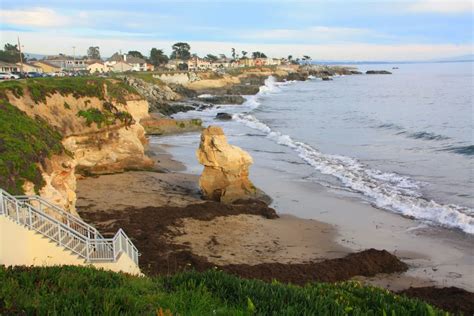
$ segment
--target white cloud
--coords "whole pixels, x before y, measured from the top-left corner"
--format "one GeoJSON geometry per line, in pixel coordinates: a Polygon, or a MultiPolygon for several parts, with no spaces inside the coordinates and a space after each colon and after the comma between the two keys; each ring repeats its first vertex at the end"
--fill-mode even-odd
{"type": "MultiPolygon", "coordinates": [[[[427,60],[446,57],[472,54],[473,48],[472,44],[455,45],[451,44],[400,44],[395,45],[358,43],[308,45],[310,44],[266,44],[204,41],[189,41],[193,52],[201,56],[210,53],[216,54],[223,53],[229,55],[233,46],[239,51],[244,50],[249,52],[256,51],[261,51],[272,57],[282,57],[291,54],[296,57],[304,55],[308,55],[317,60],[391,60],[395,61],[418,60],[427,60]]],[[[118,51],[138,50],[147,55],[152,47],[163,48],[168,54],[172,44],[177,41],[169,40],[165,41],[145,38],[139,38],[131,36],[97,38],[93,36],[87,37],[73,37],[66,33],[38,32],[32,33],[27,32],[19,34],[26,52],[43,54],[72,53],[72,46],[76,47],[76,54],[85,54],[89,46],[100,46],[102,56],[109,56],[118,51]],[[46,40],[49,45],[44,45],[46,40]]],[[[11,31],[3,31],[0,45],[16,42],[17,32],[11,31]]]]}
{"type": "Polygon", "coordinates": [[[419,0],[409,5],[408,8],[409,11],[418,12],[425,12],[442,13],[449,14],[466,13],[473,12],[474,4],[474,0],[419,0]]]}
{"type": "Polygon", "coordinates": [[[33,8],[29,9],[7,10],[0,10],[0,19],[5,23],[21,26],[46,27],[52,27],[63,26],[69,24],[70,20],[66,17],[59,14],[55,11],[51,9],[47,8],[33,8]]]}

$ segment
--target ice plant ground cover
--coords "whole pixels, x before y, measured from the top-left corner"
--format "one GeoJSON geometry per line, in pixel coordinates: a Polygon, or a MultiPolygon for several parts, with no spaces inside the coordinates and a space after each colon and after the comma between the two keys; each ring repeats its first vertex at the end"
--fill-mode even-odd
{"type": "Polygon", "coordinates": [[[19,267],[12,268],[0,267],[0,314],[17,313],[21,314],[54,315],[138,315],[323,315],[445,315],[448,314],[421,301],[397,295],[383,289],[364,286],[357,282],[345,282],[333,284],[323,283],[312,283],[303,287],[283,284],[276,282],[268,283],[256,280],[246,280],[218,271],[209,271],[202,273],[191,271],[168,276],[152,277],[139,277],[82,267],[65,266],[41,268],[19,267]]]}

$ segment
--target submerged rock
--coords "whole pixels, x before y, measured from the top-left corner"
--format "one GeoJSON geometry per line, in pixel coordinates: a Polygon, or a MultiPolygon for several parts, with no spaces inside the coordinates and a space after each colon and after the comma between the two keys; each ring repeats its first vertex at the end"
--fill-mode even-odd
{"type": "Polygon", "coordinates": [[[232,115],[228,114],[229,113],[219,112],[218,114],[217,112],[216,119],[223,120],[232,120],[232,115]]]}
{"type": "Polygon", "coordinates": [[[246,99],[240,95],[208,95],[210,96],[203,97],[199,97],[199,101],[201,101],[213,104],[237,104],[239,105],[244,103],[246,99]]]}
{"type": "Polygon", "coordinates": [[[366,71],[366,74],[392,74],[391,72],[384,70],[370,70],[366,71]]]}
{"type": "Polygon", "coordinates": [[[199,162],[204,166],[204,170],[200,178],[199,183],[203,195],[206,199],[228,203],[241,199],[256,199],[258,191],[249,179],[249,167],[253,162],[252,157],[246,152],[238,147],[229,145],[222,129],[217,126],[210,126],[203,130],[201,136],[201,140],[199,148],[196,153],[199,162]]]}
{"type": "Polygon", "coordinates": [[[330,77],[322,77],[322,80],[325,81],[329,81],[334,80],[330,77]]]}

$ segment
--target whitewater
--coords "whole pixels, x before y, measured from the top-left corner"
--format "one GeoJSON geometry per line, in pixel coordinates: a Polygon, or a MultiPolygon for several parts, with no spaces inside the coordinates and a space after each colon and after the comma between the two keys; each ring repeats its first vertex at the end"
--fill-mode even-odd
{"type": "MultiPolygon", "coordinates": [[[[471,151],[472,141],[469,129],[473,124],[464,120],[467,115],[452,113],[452,107],[458,106],[460,112],[470,109],[471,97],[460,96],[459,80],[452,92],[441,94],[442,88],[437,89],[438,82],[428,80],[434,74],[428,73],[423,85],[434,85],[432,95],[417,95],[419,88],[414,84],[415,91],[407,91],[406,83],[397,88],[397,84],[408,79],[403,76],[398,77],[341,76],[327,83],[312,77],[308,82],[276,82],[274,78],[268,78],[257,95],[247,97],[247,102],[241,105],[218,106],[202,111],[194,111],[177,115],[183,117],[201,117],[206,124],[220,124],[230,132],[230,136],[245,145],[244,137],[251,137],[252,145],[258,148],[258,155],[264,155],[266,144],[258,140],[262,138],[286,149],[322,176],[310,176],[309,180],[326,186],[352,192],[382,210],[393,212],[427,224],[460,230],[468,234],[474,234],[474,210],[472,206],[472,173],[473,161],[471,151]],[[214,121],[217,112],[227,112],[233,115],[233,122],[214,121]],[[254,133],[242,131],[236,124],[250,128],[254,133]],[[451,102],[450,111],[441,102],[451,102]],[[455,148],[461,148],[465,152],[458,153],[455,148]],[[433,114],[430,118],[427,106],[433,114]]],[[[263,158],[275,161],[279,159],[272,148],[263,158]]]]}
{"type": "MultiPolygon", "coordinates": [[[[266,137],[279,144],[293,149],[296,154],[307,163],[320,172],[338,178],[344,186],[362,194],[372,202],[377,207],[428,222],[448,227],[460,229],[468,234],[474,234],[474,214],[473,209],[453,204],[444,205],[425,198],[419,191],[419,186],[417,182],[409,177],[394,173],[389,173],[370,168],[353,158],[339,155],[326,154],[303,142],[292,139],[291,135],[286,135],[274,130],[251,114],[245,113],[234,114],[234,119],[250,127],[266,134],[266,137]]],[[[257,95],[248,97],[248,102],[243,105],[255,110],[260,105],[259,98],[265,95],[281,92],[281,86],[291,84],[292,82],[277,83],[274,78],[269,77],[257,95]]]]}

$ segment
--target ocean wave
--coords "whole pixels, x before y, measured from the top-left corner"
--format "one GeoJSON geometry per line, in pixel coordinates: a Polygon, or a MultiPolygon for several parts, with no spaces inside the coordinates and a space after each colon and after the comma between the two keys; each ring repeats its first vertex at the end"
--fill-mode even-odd
{"type": "Polygon", "coordinates": [[[408,137],[415,139],[432,140],[447,140],[451,138],[449,137],[429,132],[422,131],[420,132],[408,133],[408,137]]]}
{"type": "Polygon", "coordinates": [[[409,132],[411,131],[406,130],[401,126],[396,124],[390,123],[384,123],[382,124],[376,125],[376,128],[399,131],[396,135],[403,135],[410,138],[414,139],[418,139],[431,141],[435,140],[436,141],[440,141],[447,140],[451,139],[451,138],[447,136],[434,133],[425,131],[409,132]]]}
{"type": "Polygon", "coordinates": [[[454,146],[443,149],[442,151],[446,151],[467,156],[474,156],[474,145],[469,145],[465,146],[454,146]]]}
{"type": "Polygon", "coordinates": [[[419,184],[411,178],[398,174],[372,169],[353,158],[337,155],[325,154],[305,143],[293,140],[290,136],[273,130],[267,125],[251,115],[242,113],[234,115],[234,119],[249,127],[265,133],[266,137],[281,145],[286,146],[294,150],[301,159],[323,174],[331,175],[337,178],[347,187],[362,194],[378,207],[407,216],[452,228],[456,228],[470,234],[474,234],[474,211],[468,208],[452,204],[446,205],[440,204],[434,201],[425,199],[419,191],[419,184]]]}

